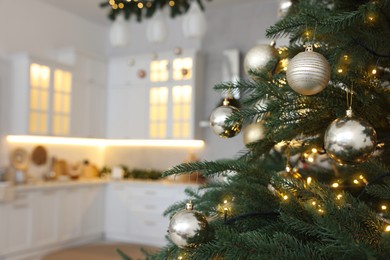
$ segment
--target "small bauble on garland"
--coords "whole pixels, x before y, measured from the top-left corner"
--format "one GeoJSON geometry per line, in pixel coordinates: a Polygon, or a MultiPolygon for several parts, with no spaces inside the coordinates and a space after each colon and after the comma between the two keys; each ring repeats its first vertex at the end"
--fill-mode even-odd
{"type": "MultiPolygon", "coordinates": [[[[244,71],[248,74],[246,75],[252,76],[248,73],[251,71],[255,71],[260,72],[266,69],[267,69],[267,65],[272,61],[273,62],[275,67],[278,61],[278,53],[274,46],[276,45],[273,41],[271,44],[259,44],[249,50],[244,59],[244,71]]],[[[273,68],[272,68],[267,71],[271,72],[273,68]]]]}
{"type": "Polygon", "coordinates": [[[226,119],[230,117],[234,112],[238,112],[237,108],[229,105],[229,102],[226,98],[223,103],[223,106],[221,106],[217,108],[211,113],[210,120],[210,125],[214,133],[215,133],[221,137],[226,138],[230,138],[236,136],[241,130],[242,125],[241,122],[235,122],[231,124],[226,124],[226,119]]]}
{"type": "Polygon", "coordinates": [[[318,53],[313,51],[313,45],[308,45],[305,52],[301,52],[289,61],[287,68],[286,75],[287,81],[290,87],[296,92],[303,95],[314,95],[322,91],[327,85],[330,79],[330,66],[328,62],[324,56],[318,53]]]}
{"type": "Polygon", "coordinates": [[[249,144],[257,142],[261,140],[265,137],[265,130],[264,125],[261,121],[259,122],[252,123],[246,126],[243,130],[243,141],[245,145],[249,145],[249,144]]]}
{"type": "Polygon", "coordinates": [[[374,128],[368,123],[352,116],[352,110],[347,110],[347,114],[345,117],[334,120],[329,126],[325,132],[324,145],[326,151],[329,156],[337,162],[341,164],[351,164],[364,162],[371,156],[376,146],[377,137],[374,128]]]}
{"type": "Polygon", "coordinates": [[[171,218],[168,230],[168,235],[171,241],[180,248],[187,249],[195,248],[202,243],[206,242],[210,235],[207,218],[201,213],[197,211],[193,210],[193,206],[191,202],[186,204],[186,209],[178,212],[171,218]]]}

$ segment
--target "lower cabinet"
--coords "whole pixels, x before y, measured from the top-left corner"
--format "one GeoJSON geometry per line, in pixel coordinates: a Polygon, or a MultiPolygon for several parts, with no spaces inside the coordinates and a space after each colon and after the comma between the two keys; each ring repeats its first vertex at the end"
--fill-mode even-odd
{"type": "Polygon", "coordinates": [[[87,185],[68,184],[63,186],[44,187],[42,188],[36,187],[24,190],[16,189],[14,201],[0,203],[0,259],[13,259],[20,254],[27,255],[36,251],[41,251],[50,250],[53,246],[60,247],[66,243],[70,243],[73,241],[81,241],[91,239],[97,239],[103,237],[104,198],[103,200],[105,186],[103,184],[87,185]]]}
{"type": "Polygon", "coordinates": [[[28,192],[20,192],[15,195],[15,200],[11,204],[7,206],[5,214],[6,216],[6,251],[11,252],[27,249],[30,245],[30,241],[32,240],[31,233],[31,217],[32,213],[31,196],[28,192]]]}
{"type": "Polygon", "coordinates": [[[106,237],[109,239],[119,240],[148,245],[162,246],[166,244],[165,236],[166,236],[169,223],[168,217],[163,217],[163,212],[171,205],[176,202],[186,198],[184,191],[188,185],[155,183],[130,182],[128,183],[109,183],[107,189],[106,203],[107,207],[106,212],[106,237]]]}
{"type": "Polygon", "coordinates": [[[36,247],[48,245],[57,241],[57,232],[59,213],[58,215],[59,203],[59,192],[55,189],[49,189],[51,190],[39,191],[31,192],[31,246],[36,247]]]}

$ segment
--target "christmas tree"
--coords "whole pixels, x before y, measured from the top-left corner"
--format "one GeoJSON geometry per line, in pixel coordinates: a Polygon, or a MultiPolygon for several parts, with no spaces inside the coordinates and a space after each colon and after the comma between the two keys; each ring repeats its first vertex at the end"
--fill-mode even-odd
{"type": "Polygon", "coordinates": [[[239,152],[236,158],[223,160],[186,163],[168,170],[165,175],[200,173],[212,179],[197,190],[186,190],[194,208],[186,201],[178,201],[164,213],[171,217],[168,235],[169,243],[156,254],[148,255],[149,259],[379,259],[390,259],[390,186],[389,161],[390,103],[389,89],[390,83],[390,0],[295,0],[281,19],[265,33],[271,39],[289,37],[289,45],[276,49],[270,45],[259,45],[247,54],[244,66],[251,78],[242,81],[222,83],[214,87],[218,91],[239,91],[241,96],[239,109],[230,105],[228,101],[214,111],[211,117],[211,128],[222,137],[234,137],[242,129],[247,149],[239,152]],[[222,176],[226,178],[212,180],[216,176],[222,176]]]}

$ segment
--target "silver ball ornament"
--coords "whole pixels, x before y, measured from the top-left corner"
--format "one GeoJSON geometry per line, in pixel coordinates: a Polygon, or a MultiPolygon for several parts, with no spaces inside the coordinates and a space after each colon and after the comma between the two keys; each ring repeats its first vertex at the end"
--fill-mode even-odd
{"type": "Polygon", "coordinates": [[[243,141],[245,145],[249,145],[249,144],[257,142],[261,140],[265,137],[265,128],[263,123],[261,122],[255,122],[257,123],[252,123],[246,126],[243,130],[243,141]]]}
{"type": "Polygon", "coordinates": [[[208,241],[209,233],[208,222],[205,216],[201,213],[192,209],[192,204],[188,203],[185,210],[180,211],[173,216],[170,221],[168,229],[168,236],[173,243],[179,247],[184,249],[188,249],[195,248],[202,243],[208,241]]]}
{"type": "Polygon", "coordinates": [[[293,58],[289,62],[287,67],[286,76],[287,81],[290,87],[296,92],[303,95],[314,95],[322,91],[327,85],[330,79],[330,67],[329,63],[324,56],[319,53],[313,51],[312,47],[310,44],[306,49],[306,51],[298,54],[293,58]]]}
{"type": "Polygon", "coordinates": [[[257,71],[259,72],[265,69],[268,63],[272,61],[276,64],[278,61],[278,53],[274,46],[274,42],[270,43],[272,44],[259,44],[249,50],[244,59],[244,70],[247,75],[250,76],[249,71],[257,71]]]}
{"type": "Polygon", "coordinates": [[[238,111],[239,110],[235,107],[228,105],[228,103],[225,103],[224,105],[217,108],[211,113],[210,118],[210,125],[214,133],[215,133],[221,137],[226,138],[230,138],[236,136],[241,130],[242,125],[241,122],[236,122],[231,125],[228,125],[225,123],[226,119],[230,117],[233,113],[238,111]]]}
{"type": "Polygon", "coordinates": [[[372,154],[375,149],[377,140],[376,133],[373,127],[368,123],[360,119],[353,117],[350,114],[345,117],[334,120],[328,127],[325,133],[324,140],[324,146],[326,151],[330,158],[341,164],[350,164],[361,163],[367,160],[372,154]]]}

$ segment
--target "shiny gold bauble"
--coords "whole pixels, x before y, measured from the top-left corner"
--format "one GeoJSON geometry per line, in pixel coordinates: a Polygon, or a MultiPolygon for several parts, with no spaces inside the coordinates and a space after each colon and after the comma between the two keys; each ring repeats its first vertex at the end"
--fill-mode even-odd
{"type": "Polygon", "coordinates": [[[243,130],[243,140],[245,145],[246,145],[257,142],[261,140],[265,137],[265,129],[263,123],[259,122],[255,122],[257,123],[252,123],[246,126],[243,130]]]}
{"type": "Polygon", "coordinates": [[[328,62],[324,56],[318,53],[313,51],[311,45],[305,51],[298,54],[292,59],[288,63],[286,74],[287,81],[290,87],[296,92],[303,95],[314,95],[322,91],[327,85],[330,79],[330,66],[328,62]]]}
{"type": "Polygon", "coordinates": [[[202,243],[206,242],[208,240],[209,234],[208,222],[205,216],[201,213],[191,209],[193,208],[187,208],[187,209],[180,211],[173,216],[170,221],[168,229],[168,236],[173,243],[179,247],[184,249],[188,249],[195,248],[202,243]]]}
{"type": "Polygon", "coordinates": [[[212,131],[221,137],[226,138],[230,138],[236,136],[241,130],[242,125],[241,122],[234,122],[233,124],[229,125],[225,123],[226,119],[230,117],[234,112],[238,112],[238,108],[228,105],[224,105],[215,109],[212,113],[210,117],[210,124],[212,131]]]}
{"type": "Polygon", "coordinates": [[[327,153],[332,159],[341,164],[350,164],[361,163],[367,160],[371,156],[375,149],[377,140],[375,129],[370,124],[363,120],[354,117],[350,114],[345,117],[337,119],[330,124],[325,133],[324,146],[327,153]]]}
{"type": "Polygon", "coordinates": [[[246,75],[251,76],[248,72],[253,71],[262,72],[271,61],[275,63],[274,64],[275,66],[278,61],[278,53],[274,46],[274,43],[269,44],[259,44],[249,50],[244,59],[244,71],[248,74],[246,75]]]}

